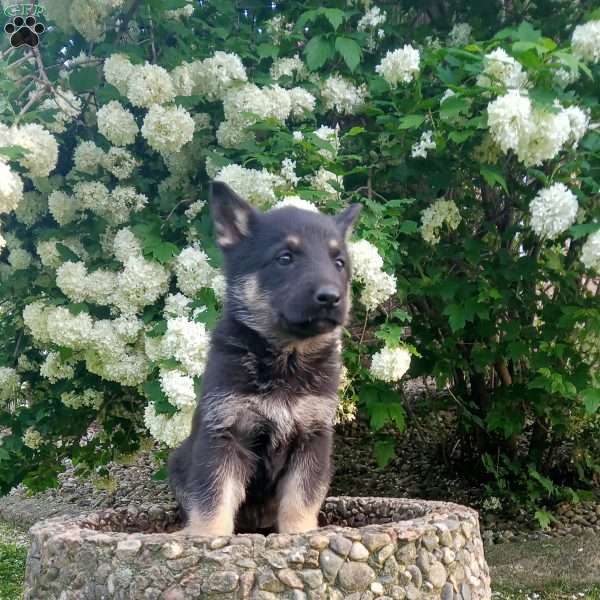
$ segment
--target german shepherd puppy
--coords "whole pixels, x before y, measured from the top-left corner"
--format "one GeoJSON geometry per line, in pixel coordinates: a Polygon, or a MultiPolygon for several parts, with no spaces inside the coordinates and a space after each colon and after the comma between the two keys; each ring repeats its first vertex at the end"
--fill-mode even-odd
{"type": "Polygon", "coordinates": [[[333,422],[338,400],[337,393],[340,369],[340,334],[350,308],[350,266],[345,242],[362,206],[353,204],[335,217],[287,206],[261,214],[231,190],[225,183],[213,182],[211,206],[218,243],[224,255],[227,290],[224,315],[214,331],[200,398],[194,417],[191,434],[169,458],[170,481],[183,514],[187,533],[195,535],[224,535],[236,532],[278,531],[282,533],[301,532],[318,528],[318,513],[329,486],[333,422]]]}

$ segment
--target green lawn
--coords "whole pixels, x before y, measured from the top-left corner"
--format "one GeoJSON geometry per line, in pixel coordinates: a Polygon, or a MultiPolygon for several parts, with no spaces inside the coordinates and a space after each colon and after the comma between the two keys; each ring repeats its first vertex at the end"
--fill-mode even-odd
{"type": "Polygon", "coordinates": [[[23,535],[1,524],[0,525],[0,600],[20,600],[22,596],[22,587],[27,549],[23,541],[23,535]]]}

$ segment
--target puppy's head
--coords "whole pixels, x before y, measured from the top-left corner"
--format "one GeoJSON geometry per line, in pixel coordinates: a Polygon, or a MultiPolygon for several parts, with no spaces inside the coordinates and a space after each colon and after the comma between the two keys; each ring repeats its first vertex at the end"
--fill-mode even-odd
{"type": "Polygon", "coordinates": [[[352,205],[334,217],[293,207],[284,207],[261,214],[223,183],[213,181],[211,205],[217,240],[224,254],[228,293],[228,309],[235,318],[270,339],[304,339],[322,335],[336,330],[346,322],[350,306],[350,264],[346,245],[352,226],[360,211],[361,205],[352,205]]]}

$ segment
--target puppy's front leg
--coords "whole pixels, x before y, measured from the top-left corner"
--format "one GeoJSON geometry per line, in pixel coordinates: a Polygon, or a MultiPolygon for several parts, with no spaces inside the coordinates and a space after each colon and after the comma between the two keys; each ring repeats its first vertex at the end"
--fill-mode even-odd
{"type": "Polygon", "coordinates": [[[191,469],[184,496],[181,501],[187,517],[187,523],[183,533],[191,535],[216,536],[233,534],[236,514],[245,497],[245,491],[251,468],[243,452],[235,440],[223,438],[218,439],[208,438],[200,441],[194,453],[197,459],[191,469]]]}
{"type": "Polygon", "coordinates": [[[318,528],[318,516],[320,508],[326,496],[331,477],[330,460],[332,445],[332,432],[327,430],[322,430],[303,434],[296,449],[290,459],[288,469],[278,488],[279,502],[277,521],[277,525],[279,533],[300,533],[318,528]]]}

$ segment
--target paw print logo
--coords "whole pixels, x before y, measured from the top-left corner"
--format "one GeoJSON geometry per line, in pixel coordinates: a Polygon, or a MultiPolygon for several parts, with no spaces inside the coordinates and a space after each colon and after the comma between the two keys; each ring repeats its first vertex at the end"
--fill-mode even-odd
{"type": "Polygon", "coordinates": [[[36,18],[31,15],[25,18],[18,16],[14,17],[11,22],[5,25],[4,30],[10,37],[10,42],[13,47],[19,47],[25,45],[32,47],[36,47],[39,43],[39,36],[45,31],[45,27],[42,23],[38,23],[36,18]]]}

